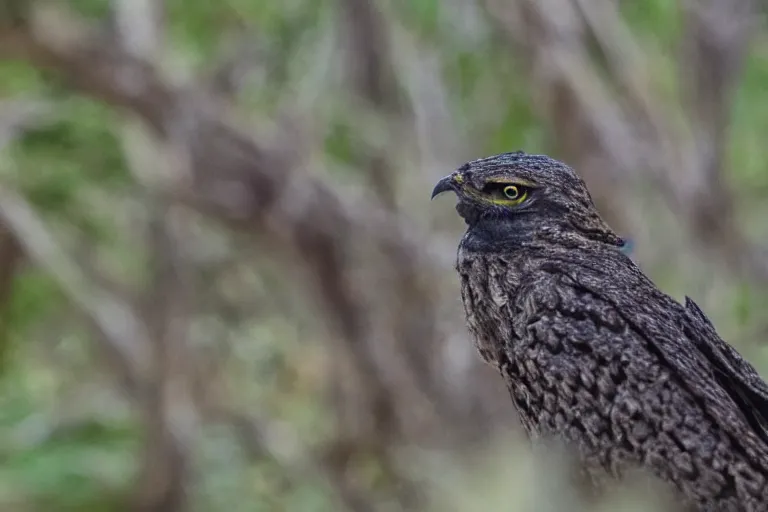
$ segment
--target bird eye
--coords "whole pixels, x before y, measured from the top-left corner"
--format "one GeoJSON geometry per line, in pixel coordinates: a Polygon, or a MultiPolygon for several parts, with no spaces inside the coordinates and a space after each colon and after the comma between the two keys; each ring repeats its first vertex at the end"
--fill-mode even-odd
{"type": "Polygon", "coordinates": [[[514,185],[509,185],[504,187],[503,192],[506,198],[510,200],[516,200],[520,198],[521,194],[520,188],[514,185]]]}
{"type": "Polygon", "coordinates": [[[511,207],[521,205],[528,197],[529,191],[529,187],[521,184],[504,183],[496,182],[489,182],[483,187],[482,191],[486,199],[492,203],[502,206],[511,207]]]}

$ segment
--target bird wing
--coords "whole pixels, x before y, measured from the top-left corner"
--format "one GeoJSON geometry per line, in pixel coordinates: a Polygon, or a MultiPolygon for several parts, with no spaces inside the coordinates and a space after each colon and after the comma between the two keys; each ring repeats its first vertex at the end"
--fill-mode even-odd
{"type": "Polygon", "coordinates": [[[754,367],[747,361],[730,345],[719,336],[710,320],[693,300],[686,296],[685,307],[688,322],[687,327],[692,331],[689,337],[696,343],[699,350],[713,366],[716,376],[723,386],[740,408],[756,432],[762,432],[764,438],[768,441],[768,386],[762,379],[754,367]]]}
{"type": "Polygon", "coordinates": [[[768,421],[768,388],[751,365],[717,335],[714,329],[698,307],[689,300],[685,307],[658,289],[631,260],[617,251],[611,251],[588,260],[574,256],[564,256],[556,264],[560,272],[566,275],[571,285],[611,305],[629,326],[643,338],[649,350],[656,353],[666,365],[681,377],[689,393],[697,399],[712,418],[722,429],[735,435],[736,441],[748,452],[761,459],[768,460],[768,421]]]}

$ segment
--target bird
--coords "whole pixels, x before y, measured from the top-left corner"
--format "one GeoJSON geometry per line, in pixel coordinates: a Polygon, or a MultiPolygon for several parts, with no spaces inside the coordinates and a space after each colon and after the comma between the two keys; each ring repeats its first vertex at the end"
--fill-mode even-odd
{"type": "Polygon", "coordinates": [[[627,244],[601,217],[583,180],[570,166],[549,156],[516,151],[470,161],[436,182],[431,199],[450,191],[457,196],[456,210],[467,226],[458,246],[456,261],[467,328],[480,357],[495,368],[503,378],[523,428],[530,439],[556,439],[571,448],[590,487],[601,489],[639,469],[665,483],[686,511],[768,511],[768,387],[755,368],[718,334],[715,327],[699,306],[686,295],[684,305],[660,290],[627,254],[627,244]]]}

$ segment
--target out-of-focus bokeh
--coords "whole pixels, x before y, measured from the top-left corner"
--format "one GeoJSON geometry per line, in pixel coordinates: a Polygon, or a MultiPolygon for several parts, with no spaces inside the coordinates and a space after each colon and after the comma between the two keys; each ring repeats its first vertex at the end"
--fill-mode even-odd
{"type": "Polygon", "coordinates": [[[463,226],[448,198],[428,201],[434,181],[468,160],[519,149],[563,159],[584,177],[609,224],[634,242],[634,259],[663,290],[679,299],[690,294],[712,318],[720,332],[761,370],[767,369],[768,225],[768,31],[758,3],[747,0],[674,1],[670,0],[165,0],[0,0],[0,509],[10,511],[432,511],[656,510],[645,483],[610,495],[609,501],[581,506],[567,486],[566,465],[556,451],[530,451],[500,377],[478,358],[467,335],[453,263],[463,226]]]}

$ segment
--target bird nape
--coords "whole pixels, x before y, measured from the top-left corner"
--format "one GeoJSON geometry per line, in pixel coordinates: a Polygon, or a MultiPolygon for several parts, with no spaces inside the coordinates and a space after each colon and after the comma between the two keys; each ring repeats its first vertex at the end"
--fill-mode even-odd
{"type": "Polygon", "coordinates": [[[457,210],[468,226],[458,248],[457,265],[468,330],[482,358],[497,368],[504,379],[525,431],[532,437],[556,438],[573,447],[583,472],[596,489],[640,467],[668,483],[691,511],[768,511],[768,387],[752,366],[718,335],[713,325],[690,298],[684,306],[659,290],[624,253],[624,242],[601,218],[582,179],[569,166],[546,156],[514,152],[468,162],[438,182],[431,197],[451,191],[458,197],[457,210]]]}

